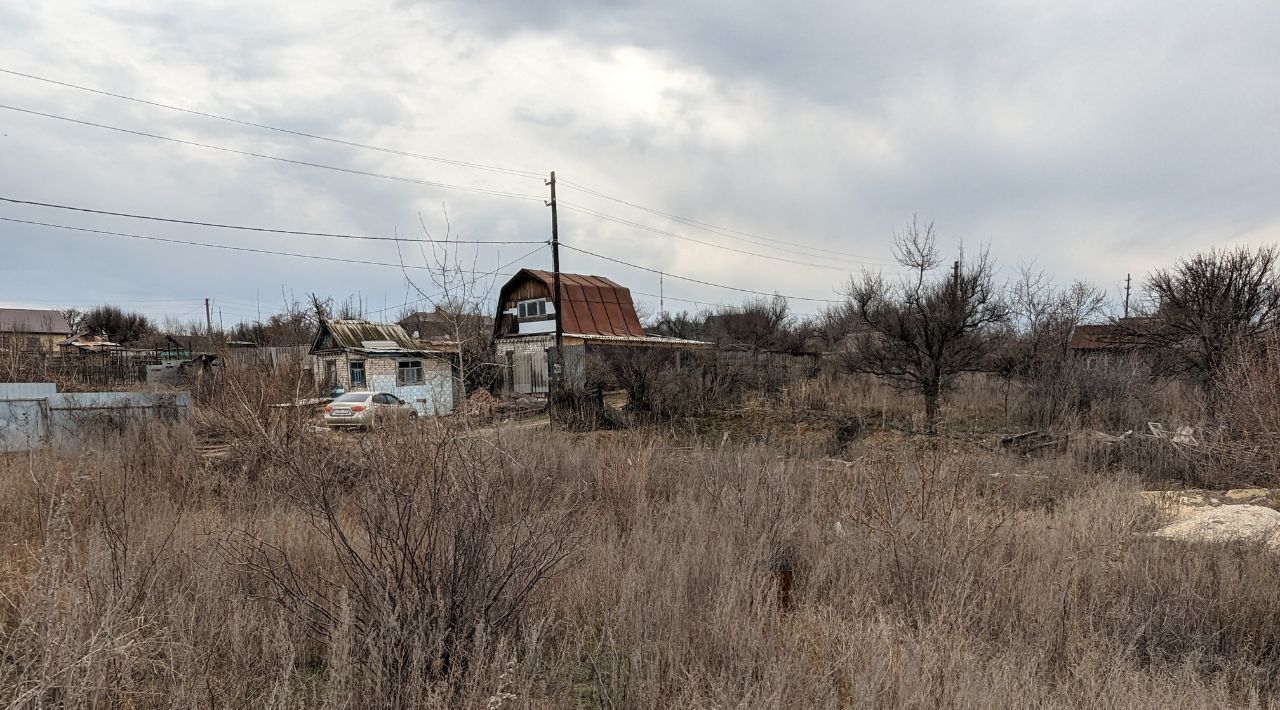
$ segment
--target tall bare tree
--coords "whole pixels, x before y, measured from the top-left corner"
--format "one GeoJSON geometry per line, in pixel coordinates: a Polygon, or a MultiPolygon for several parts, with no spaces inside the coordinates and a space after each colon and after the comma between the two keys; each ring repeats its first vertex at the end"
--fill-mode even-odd
{"type": "Polygon", "coordinates": [[[1135,321],[1119,321],[1125,337],[1141,347],[1157,351],[1164,356],[1159,361],[1171,371],[1188,377],[1204,388],[1209,414],[1213,415],[1219,374],[1234,345],[1274,328],[1280,315],[1280,248],[1273,245],[1255,248],[1241,247],[1228,250],[1213,249],[1178,261],[1173,267],[1158,269],[1149,276],[1145,285],[1144,309],[1149,317],[1135,321]]]}
{"type": "Polygon", "coordinates": [[[951,270],[943,270],[934,228],[915,219],[902,231],[894,234],[894,257],[908,272],[900,281],[891,283],[880,274],[867,272],[851,280],[845,292],[849,305],[867,327],[868,333],[857,339],[847,361],[852,370],[876,374],[898,388],[919,393],[924,399],[926,425],[932,433],[940,420],[940,398],[958,373],[983,369],[994,344],[993,327],[1007,321],[1010,309],[993,284],[993,265],[985,249],[971,260],[961,251],[951,270]]]}
{"type": "Polygon", "coordinates": [[[480,271],[478,253],[464,254],[453,231],[447,210],[442,208],[445,230],[442,238],[437,239],[419,214],[420,226],[429,243],[429,249],[418,241],[419,253],[431,286],[410,277],[401,255],[403,277],[422,302],[431,304],[434,309],[433,317],[437,319],[450,339],[458,344],[455,378],[455,385],[464,402],[469,392],[491,385],[500,372],[495,353],[491,327],[490,310],[498,268],[487,271],[480,271]]]}

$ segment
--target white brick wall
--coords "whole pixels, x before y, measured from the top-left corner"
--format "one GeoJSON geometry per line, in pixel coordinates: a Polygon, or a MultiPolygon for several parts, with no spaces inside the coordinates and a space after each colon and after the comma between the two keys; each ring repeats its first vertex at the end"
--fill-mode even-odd
{"type": "MultiPolygon", "coordinates": [[[[454,410],[454,383],[451,363],[445,359],[429,357],[364,357],[366,385],[362,386],[351,386],[349,362],[363,359],[343,354],[326,358],[337,362],[337,379],[347,391],[378,391],[391,393],[414,406],[421,416],[448,414],[454,410]],[[423,382],[416,385],[401,385],[397,383],[398,362],[403,360],[416,360],[422,364],[423,382]]],[[[324,377],[323,363],[319,376],[324,377]]]]}

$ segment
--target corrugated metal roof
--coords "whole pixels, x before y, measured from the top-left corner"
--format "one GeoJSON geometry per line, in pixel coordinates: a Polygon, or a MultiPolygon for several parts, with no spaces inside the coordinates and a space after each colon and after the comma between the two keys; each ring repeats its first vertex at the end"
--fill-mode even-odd
{"type": "MultiPolygon", "coordinates": [[[[560,273],[562,329],[567,333],[586,335],[646,337],[635,310],[634,304],[628,289],[604,277],[566,273],[560,273]]],[[[515,285],[528,278],[542,282],[550,292],[554,284],[553,272],[530,269],[523,269],[504,285],[499,297],[499,304],[505,303],[507,296],[515,285]]]]}
{"type": "Polygon", "coordinates": [[[402,349],[409,350],[416,349],[416,344],[404,329],[397,324],[372,322],[363,320],[346,319],[325,321],[325,327],[334,336],[339,348],[365,350],[364,342],[372,341],[387,341],[402,349]]]}
{"type": "Polygon", "coordinates": [[[64,316],[57,310],[5,308],[0,308],[0,332],[17,333],[71,335],[71,330],[64,316]]]}
{"type": "Polygon", "coordinates": [[[456,344],[434,342],[428,343],[413,339],[402,326],[392,323],[381,323],[352,319],[324,320],[311,349],[312,353],[337,349],[381,354],[437,352],[456,352],[456,344]]]}

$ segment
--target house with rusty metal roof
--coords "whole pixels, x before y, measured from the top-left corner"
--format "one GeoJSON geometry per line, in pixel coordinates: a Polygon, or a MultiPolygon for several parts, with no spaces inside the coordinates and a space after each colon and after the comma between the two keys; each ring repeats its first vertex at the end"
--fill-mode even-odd
{"type": "Polygon", "coordinates": [[[59,342],[72,335],[72,331],[62,313],[57,310],[13,308],[0,308],[0,350],[15,350],[57,352],[59,342]]]}
{"type": "Polygon", "coordinates": [[[1136,350],[1140,340],[1138,335],[1151,326],[1152,321],[1148,318],[1129,317],[1119,319],[1113,323],[1091,324],[1079,324],[1073,327],[1068,340],[1067,350],[1076,355],[1121,354],[1136,350]]]}
{"type": "MultiPolygon", "coordinates": [[[[563,334],[565,379],[571,386],[585,381],[585,359],[591,350],[612,347],[658,347],[676,349],[704,349],[713,346],[706,342],[647,334],[640,321],[629,289],[605,277],[561,272],[560,277],[560,303],[563,334]]],[[[542,270],[522,269],[501,287],[494,319],[494,339],[499,362],[507,366],[509,389],[518,394],[536,394],[549,392],[550,374],[548,352],[554,345],[555,324],[554,273],[542,270]]]]}
{"type": "Polygon", "coordinates": [[[368,391],[388,393],[412,405],[420,415],[429,416],[451,413],[461,393],[455,387],[456,344],[420,341],[413,338],[398,324],[352,319],[326,320],[321,322],[309,353],[315,360],[319,387],[323,393],[338,391],[368,391]]]}

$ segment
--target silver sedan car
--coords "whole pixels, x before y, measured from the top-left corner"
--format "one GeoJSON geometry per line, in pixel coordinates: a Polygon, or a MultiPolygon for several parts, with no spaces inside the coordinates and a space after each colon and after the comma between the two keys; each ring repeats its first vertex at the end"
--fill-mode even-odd
{"type": "Polygon", "coordinates": [[[413,406],[389,393],[381,392],[347,392],[325,407],[324,422],[330,427],[355,427],[372,428],[380,422],[391,420],[416,420],[417,413],[413,406]]]}

